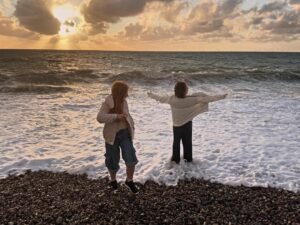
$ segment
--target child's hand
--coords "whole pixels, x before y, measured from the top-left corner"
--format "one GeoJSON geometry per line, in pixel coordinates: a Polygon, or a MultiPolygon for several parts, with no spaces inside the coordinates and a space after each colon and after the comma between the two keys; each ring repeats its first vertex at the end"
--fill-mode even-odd
{"type": "Polygon", "coordinates": [[[117,120],[120,121],[126,119],[127,115],[123,113],[124,114],[117,114],[117,120]]]}

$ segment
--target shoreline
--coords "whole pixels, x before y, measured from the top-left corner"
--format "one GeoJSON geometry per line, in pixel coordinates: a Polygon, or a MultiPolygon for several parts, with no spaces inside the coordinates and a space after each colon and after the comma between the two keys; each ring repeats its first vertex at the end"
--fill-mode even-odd
{"type": "Polygon", "coordinates": [[[121,182],[117,192],[112,192],[108,185],[108,178],[102,178],[94,180],[90,179],[85,175],[75,175],[64,172],[57,173],[45,171],[32,172],[28,171],[24,174],[5,178],[0,180],[0,224],[103,224],[221,224],[285,224],[300,225],[300,193],[293,192],[281,189],[257,187],[230,186],[199,179],[181,180],[177,186],[170,186],[160,185],[152,181],[147,181],[144,185],[138,184],[141,190],[137,195],[131,194],[121,182]]]}

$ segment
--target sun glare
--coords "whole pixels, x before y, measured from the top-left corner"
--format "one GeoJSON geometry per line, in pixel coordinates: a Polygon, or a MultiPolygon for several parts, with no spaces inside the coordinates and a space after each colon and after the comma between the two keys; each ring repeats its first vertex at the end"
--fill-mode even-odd
{"type": "Polygon", "coordinates": [[[77,32],[78,30],[78,28],[80,16],[79,10],[77,9],[73,6],[69,4],[64,4],[66,5],[61,5],[54,8],[53,11],[54,16],[60,21],[61,25],[60,32],[58,33],[62,36],[65,36],[73,34],[77,32]]]}

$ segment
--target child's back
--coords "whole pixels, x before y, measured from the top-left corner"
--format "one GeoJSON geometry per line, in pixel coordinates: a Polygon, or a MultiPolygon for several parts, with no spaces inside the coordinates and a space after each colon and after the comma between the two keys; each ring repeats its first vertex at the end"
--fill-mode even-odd
{"type": "Polygon", "coordinates": [[[152,93],[148,93],[148,96],[162,103],[168,104],[171,106],[173,125],[173,152],[171,160],[177,163],[181,162],[180,161],[180,142],[182,141],[184,149],[184,159],[189,162],[193,161],[192,152],[192,119],[201,113],[208,111],[209,102],[217,101],[225,98],[228,95],[220,95],[210,96],[204,93],[198,93],[188,96],[187,95],[188,89],[187,85],[183,82],[178,82],[175,86],[175,95],[169,96],[160,96],[152,93]]]}

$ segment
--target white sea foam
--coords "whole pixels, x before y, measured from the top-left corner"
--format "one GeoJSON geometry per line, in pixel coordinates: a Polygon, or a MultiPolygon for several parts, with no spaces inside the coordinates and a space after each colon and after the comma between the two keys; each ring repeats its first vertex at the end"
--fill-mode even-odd
{"type": "MultiPolygon", "coordinates": [[[[144,182],[149,179],[169,185],[176,185],[179,179],[202,178],[232,185],[261,186],[282,188],[296,192],[300,190],[300,144],[299,135],[300,131],[299,102],[300,93],[297,84],[271,83],[258,84],[206,85],[194,86],[191,91],[205,90],[214,93],[229,93],[228,99],[210,104],[210,111],[195,118],[193,122],[193,147],[194,161],[191,165],[181,162],[178,166],[170,163],[172,140],[172,126],[170,109],[168,105],[162,105],[146,97],[146,93],[150,87],[135,85],[131,91],[129,100],[130,108],[136,124],[136,138],[134,142],[139,160],[136,170],[135,179],[140,182],[144,182]]],[[[110,92],[107,85],[96,84],[85,88],[78,88],[76,93],[51,94],[47,95],[0,95],[0,101],[2,105],[0,111],[1,115],[0,154],[0,177],[4,178],[9,174],[19,173],[27,169],[36,170],[67,171],[71,173],[87,173],[91,178],[95,178],[108,175],[104,163],[104,142],[102,136],[102,125],[98,124],[95,119],[104,94],[110,92]]],[[[172,85],[154,86],[152,91],[166,93],[172,90],[172,85]]],[[[125,180],[125,166],[121,160],[121,168],[118,175],[120,180],[125,180]]]]}

